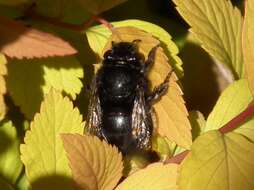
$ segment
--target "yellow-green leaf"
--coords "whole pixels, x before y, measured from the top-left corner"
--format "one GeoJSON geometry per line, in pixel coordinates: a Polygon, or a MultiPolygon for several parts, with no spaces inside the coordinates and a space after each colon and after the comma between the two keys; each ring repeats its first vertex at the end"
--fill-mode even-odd
{"type": "Polygon", "coordinates": [[[168,164],[164,165],[161,163],[154,163],[143,169],[136,172],[127,178],[121,183],[117,186],[116,190],[129,190],[133,189],[138,190],[177,190],[176,179],[177,181],[178,171],[178,165],[176,164],[168,164]]]}
{"type": "Polygon", "coordinates": [[[6,63],[7,61],[4,55],[2,54],[0,54],[0,121],[4,118],[6,111],[6,106],[5,104],[3,95],[6,93],[6,84],[4,76],[8,73],[7,72],[6,63]]]}
{"type": "Polygon", "coordinates": [[[85,10],[86,10],[90,13],[97,15],[118,5],[128,0],[78,0],[78,1],[82,7],[83,6],[85,10]]]}
{"type": "Polygon", "coordinates": [[[192,134],[193,140],[197,138],[200,134],[202,134],[204,130],[206,125],[206,121],[202,113],[198,111],[193,111],[189,112],[189,118],[192,128],[192,134]]]}
{"type": "Polygon", "coordinates": [[[27,131],[24,140],[25,144],[21,144],[21,159],[25,166],[26,175],[28,180],[34,189],[71,189],[72,183],[70,179],[71,175],[71,171],[68,165],[68,162],[60,135],[62,133],[77,133],[82,134],[84,126],[82,122],[82,117],[77,108],[73,108],[72,102],[66,97],[64,99],[59,91],[51,90],[41,105],[40,113],[35,114],[34,120],[31,124],[31,130],[27,131]]]}
{"type": "MultiPolygon", "coordinates": [[[[162,28],[154,24],[147,22],[139,20],[124,20],[126,21],[114,22],[112,23],[114,27],[124,27],[131,26],[139,29],[151,34],[159,40],[165,52],[168,57],[170,62],[175,68],[176,73],[179,77],[183,76],[182,62],[178,55],[177,55],[179,51],[177,47],[173,41],[172,42],[172,37],[162,28]]],[[[102,59],[103,55],[103,49],[107,43],[108,39],[112,33],[109,29],[102,25],[98,25],[100,26],[94,26],[85,31],[88,39],[89,44],[93,51],[98,54],[102,59]]]]}
{"type": "Polygon", "coordinates": [[[12,122],[8,121],[10,122],[6,122],[1,125],[0,126],[0,176],[7,180],[10,184],[15,184],[15,183],[19,176],[22,170],[22,164],[20,160],[20,156],[19,151],[20,140],[18,138],[16,129],[12,124],[12,122]]]}
{"type": "MultiPolygon", "coordinates": [[[[242,79],[233,83],[227,88],[225,90],[221,95],[218,100],[214,108],[208,117],[206,125],[204,131],[212,130],[221,128],[224,125],[236,116],[246,108],[253,99],[252,95],[249,88],[248,83],[246,79],[242,79]]],[[[254,121],[253,117],[247,121],[233,131],[240,133],[253,140],[254,142],[254,121]]]]}
{"type": "Polygon", "coordinates": [[[191,152],[183,162],[181,165],[179,180],[178,182],[179,186],[179,190],[243,190],[253,190],[254,186],[253,175],[254,177],[254,167],[253,163],[254,155],[254,144],[239,134],[233,132],[223,135],[217,131],[210,131],[200,136],[193,144],[191,152]]]}
{"type": "Polygon", "coordinates": [[[79,63],[75,57],[65,57],[61,58],[55,58],[28,60],[14,60],[8,63],[8,70],[7,87],[16,105],[20,106],[22,112],[30,119],[32,119],[35,113],[39,111],[39,108],[42,100],[52,87],[69,95],[73,99],[75,99],[77,94],[79,94],[82,88],[82,84],[80,80],[83,76],[83,71],[82,67],[79,63]]]}
{"type": "Polygon", "coordinates": [[[172,153],[168,142],[166,138],[165,137],[161,137],[161,136],[157,134],[153,136],[152,141],[152,150],[156,152],[160,157],[162,159],[166,158],[166,157],[172,153]]]}
{"type": "Polygon", "coordinates": [[[26,190],[30,189],[29,184],[26,177],[25,173],[20,177],[19,178],[19,179],[16,184],[17,185],[15,185],[18,190],[26,190]]]}
{"type": "Polygon", "coordinates": [[[254,49],[254,43],[253,45],[254,39],[254,24],[253,26],[254,20],[254,0],[247,0],[245,4],[245,13],[243,29],[243,34],[242,38],[243,44],[243,50],[244,64],[246,72],[246,75],[248,79],[249,85],[252,91],[253,96],[254,94],[254,49]]]}
{"type": "MultiPolygon", "coordinates": [[[[156,129],[161,136],[166,136],[170,140],[183,147],[189,149],[192,142],[191,137],[191,127],[189,121],[187,117],[188,113],[183,100],[182,96],[182,92],[176,81],[178,80],[174,72],[170,78],[170,79],[168,92],[163,96],[159,102],[154,105],[155,112],[157,117],[155,122],[154,122],[156,129]]],[[[104,51],[111,48],[112,41],[118,42],[122,40],[131,42],[136,39],[140,39],[141,41],[138,46],[139,46],[139,50],[146,58],[152,48],[159,44],[159,41],[151,36],[151,35],[143,31],[133,27],[121,27],[115,29],[115,33],[110,37],[104,51]]],[[[158,48],[156,52],[155,61],[148,75],[149,80],[151,81],[151,85],[152,89],[162,83],[167,75],[172,69],[171,65],[168,62],[167,56],[164,53],[162,48],[158,48]]]]}
{"type": "Polygon", "coordinates": [[[122,176],[123,165],[122,161],[122,157],[117,148],[112,146],[108,144],[104,141],[100,141],[98,137],[85,135],[64,134],[62,137],[72,171],[74,180],[78,188],[84,190],[86,189],[91,190],[112,190],[116,185],[122,176]]]}
{"type": "Polygon", "coordinates": [[[243,62],[241,47],[241,37],[242,17],[240,11],[236,8],[234,8],[229,0],[185,0],[187,1],[179,0],[173,0],[177,6],[178,11],[184,19],[188,22],[191,27],[190,30],[201,43],[203,48],[222,63],[226,64],[231,70],[234,74],[236,78],[243,77],[244,73],[243,62]]]}

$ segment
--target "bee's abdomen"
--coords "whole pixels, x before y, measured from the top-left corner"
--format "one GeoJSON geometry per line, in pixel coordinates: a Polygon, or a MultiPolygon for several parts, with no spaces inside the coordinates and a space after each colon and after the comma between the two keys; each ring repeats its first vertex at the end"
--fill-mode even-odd
{"type": "Polygon", "coordinates": [[[132,143],[131,126],[131,114],[129,110],[122,107],[111,107],[105,112],[104,113],[102,119],[102,124],[103,128],[102,130],[103,134],[106,138],[110,144],[117,144],[121,151],[126,152],[128,148],[129,149],[132,143]]]}

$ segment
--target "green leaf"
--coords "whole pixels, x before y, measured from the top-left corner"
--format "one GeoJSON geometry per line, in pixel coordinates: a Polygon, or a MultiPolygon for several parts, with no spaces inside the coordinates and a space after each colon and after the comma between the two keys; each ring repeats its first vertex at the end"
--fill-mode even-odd
{"type": "Polygon", "coordinates": [[[163,159],[169,155],[171,154],[171,152],[169,144],[166,138],[167,137],[161,137],[160,135],[156,134],[157,135],[153,135],[152,140],[152,150],[156,152],[161,159],[163,159]]]}
{"type": "MultiPolygon", "coordinates": [[[[159,40],[166,54],[169,59],[169,61],[175,68],[176,73],[180,78],[183,74],[182,63],[181,59],[177,55],[179,51],[177,47],[173,41],[172,42],[172,37],[166,31],[160,27],[154,24],[147,22],[139,20],[124,20],[126,21],[115,22],[111,23],[116,27],[119,27],[132,26],[151,34],[159,40]]],[[[90,28],[86,30],[86,33],[88,40],[90,46],[96,54],[97,53],[102,59],[103,55],[103,50],[108,40],[112,33],[109,29],[102,25],[98,25],[100,26],[95,26],[90,28]]]]}
{"type": "Polygon", "coordinates": [[[179,186],[179,190],[242,190],[240,189],[248,190],[252,190],[254,186],[253,175],[254,177],[254,167],[253,163],[254,153],[254,144],[239,134],[233,132],[223,135],[217,131],[210,131],[200,136],[193,144],[191,152],[183,162],[181,165],[179,180],[178,182],[179,186]]]}
{"type": "Polygon", "coordinates": [[[1,190],[14,190],[11,185],[7,183],[7,182],[0,178],[0,184],[1,190]]]}
{"type": "MultiPolygon", "coordinates": [[[[253,99],[253,97],[249,89],[248,83],[246,79],[242,79],[233,83],[227,88],[224,91],[219,98],[214,108],[208,117],[205,129],[204,131],[207,131],[221,128],[224,125],[236,116],[246,108],[253,99]]],[[[253,117],[234,130],[235,132],[240,133],[253,140],[254,142],[254,121],[253,117]]]]}
{"type": "Polygon", "coordinates": [[[17,190],[28,190],[29,188],[29,184],[26,177],[25,172],[19,179],[16,184],[16,186],[17,190]]]}
{"type": "Polygon", "coordinates": [[[229,0],[190,0],[186,1],[178,0],[173,0],[177,6],[177,10],[181,15],[188,23],[191,27],[190,31],[191,31],[200,42],[205,50],[213,56],[222,63],[226,64],[231,70],[237,79],[238,78],[243,77],[244,73],[243,62],[241,47],[241,35],[242,17],[240,11],[236,8],[234,8],[229,0]]]}
{"type": "Polygon", "coordinates": [[[7,88],[11,95],[16,105],[20,106],[22,112],[30,119],[32,119],[35,113],[39,111],[40,104],[44,97],[49,91],[52,87],[69,95],[72,99],[76,99],[76,95],[80,93],[82,86],[82,84],[80,80],[83,76],[83,70],[81,66],[75,57],[64,57],[62,58],[55,58],[28,60],[14,60],[8,63],[8,69],[7,88]]]}
{"type": "Polygon", "coordinates": [[[14,184],[19,176],[22,170],[22,161],[21,163],[20,158],[19,149],[20,141],[18,138],[16,129],[12,124],[12,122],[8,121],[10,122],[6,122],[1,125],[0,126],[0,176],[4,177],[9,183],[14,184]]]}
{"type": "Polygon", "coordinates": [[[65,153],[62,141],[60,137],[60,133],[75,133],[82,134],[84,128],[84,124],[77,108],[73,108],[72,102],[67,97],[63,98],[62,94],[51,89],[49,93],[46,97],[41,106],[40,113],[35,114],[34,120],[31,124],[31,130],[27,131],[24,140],[25,144],[21,144],[21,159],[25,166],[26,175],[28,180],[34,189],[71,189],[72,183],[71,178],[71,173],[65,153]]]}
{"type": "Polygon", "coordinates": [[[252,0],[247,0],[245,4],[245,13],[243,29],[243,34],[242,38],[243,44],[243,52],[244,62],[246,73],[247,78],[249,83],[249,85],[252,91],[253,96],[254,94],[254,51],[253,53],[254,45],[253,46],[254,38],[254,25],[253,27],[254,19],[254,1],[252,0]]]}
{"type": "Polygon", "coordinates": [[[200,134],[202,134],[204,130],[206,125],[206,121],[202,113],[198,111],[193,111],[189,112],[189,118],[192,128],[192,136],[193,140],[197,138],[200,134]]]}

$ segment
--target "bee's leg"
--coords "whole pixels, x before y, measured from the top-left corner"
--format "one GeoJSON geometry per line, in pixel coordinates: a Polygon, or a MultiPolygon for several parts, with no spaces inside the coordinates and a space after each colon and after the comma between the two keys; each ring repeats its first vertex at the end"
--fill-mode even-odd
{"type": "Polygon", "coordinates": [[[157,48],[158,50],[159,45],[157,45],[151,49],[148,55],[148,57],[141,71],[141,72],[145,74],[149,69],[154,62],[156,53],[157,48]]]}
{"type": "Polygon", "coordinates": [[[158,86],[156,86],[153,90],[150,95],[149,94],[146,100],[151,104],[155,103],[157,101],[164,95],[165,95],[168,89],[169,85],[169,81],[171,76],[173,72],[173,68],[167,75],[163,82],[164,83],[162,83],[158,86]]]}

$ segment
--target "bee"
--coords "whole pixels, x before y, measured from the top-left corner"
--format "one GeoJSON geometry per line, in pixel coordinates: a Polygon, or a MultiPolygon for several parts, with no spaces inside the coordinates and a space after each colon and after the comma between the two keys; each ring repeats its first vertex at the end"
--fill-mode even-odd
{"type": "Polygon", "coordinates": [[[91,86],[91,95],[88,110],[86,129],[89,133],[97,136],[111,144],[117,146],[122,153],[126,154],[132,151],[139,151],[149,150],[151,146],[151,139],[153,131],[152,108],[153,104],[159,100],[167,92],[169,85],[169,79],[172,72],[171,70],[162,83],[151,91],[149,88],[149,81],[147,77],[148,72],[154,61],[158,45],[151,49],[146,60],[145,61],[144,55],[139,52],[138,47],[138,40],[134,40],[133,42],[112,42],[112,48],[105,52],[101,67],[93,79],[91,86]]]}

